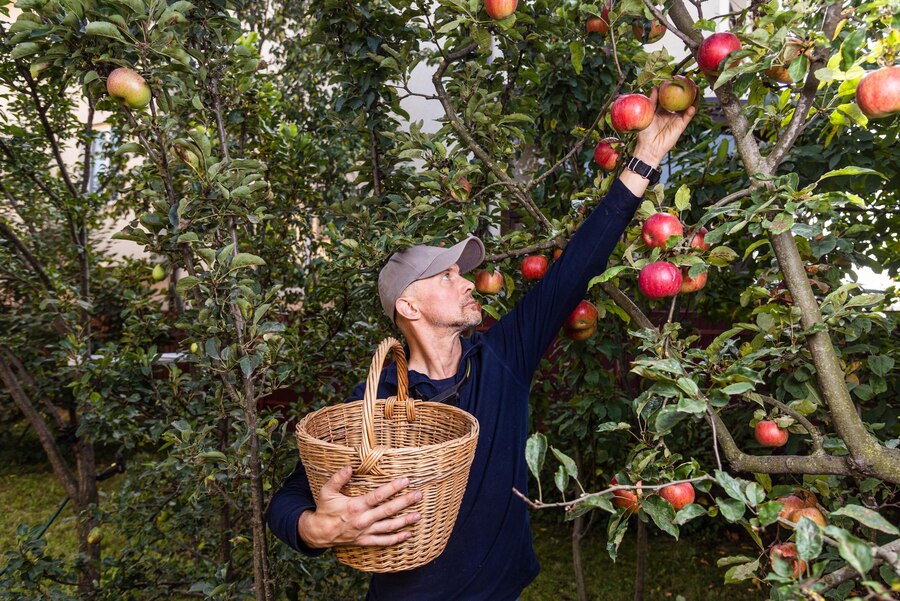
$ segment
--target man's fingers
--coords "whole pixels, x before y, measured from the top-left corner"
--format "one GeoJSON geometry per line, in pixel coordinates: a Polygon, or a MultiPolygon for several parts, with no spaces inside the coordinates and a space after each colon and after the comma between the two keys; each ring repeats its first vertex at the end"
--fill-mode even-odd
{"type": "Polygon", "coordinates": [[[331,478],[324,484],[321,492],[327,495],[340,494],[341,489],[349,482],[352,476],[352,469],[350,466],[346,466],[331,476],[331,478]]]}
{"type": "Polygon", "coordinates": [[[404,477],[393,481],[378,488],[368,493],[362,497],[367,506],[372,507],[377,507],[395,495],[395,494],[409,485],[409,479],[404,477]]]}
{"type": "Polygon", "coordinates": [[[378,506],[367,512],[366,518],[372,522],[375,522],[389,518],[399,512],[418,501],[421,500],[421,492],[417,491],[413,491],[393,499],[378,506]]]}
{"type": "Polygon", "coordinates": [[[388,546],[396,544],[405,540],[411,537],[412,533],[408,531],[407,531],[397,533],[380,535],[367,535],[359,538],[356,543],[361,546],[388,546]]]}
{"type": "Polygon", "coordinates": [[[654,86],[649,97],[650,102],[654,113],[656,112],[658,107],[657,103],[658,93],[658,87],[654,86]]]}
{"type": "Polygon", "coordinates": [[[368,530],[368,534],[385,534],[395,532],[420,520],[422,516],[417,512],[411,512],[408,514],[390,519],[381,520],[374,523],[368,530]]]}

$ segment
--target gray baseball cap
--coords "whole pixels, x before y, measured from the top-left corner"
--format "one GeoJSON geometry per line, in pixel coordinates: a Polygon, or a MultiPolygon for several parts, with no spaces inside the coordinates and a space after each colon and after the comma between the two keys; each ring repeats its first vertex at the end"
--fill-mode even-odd
{"type": "Polygon", "coordinates": [[[385,313],[393,322],[395,315],[395,302],[409,285],[418,280],[434,276],[456,264],[462,273],[466,273],[476,268],[483,262],[485,254],[484,246],[480,239],[474,236],[469,237],[449,248],[443,248],[435,246],[419,245],[394,253],[380,272],[378,282],[379,296],[385,313]]]}

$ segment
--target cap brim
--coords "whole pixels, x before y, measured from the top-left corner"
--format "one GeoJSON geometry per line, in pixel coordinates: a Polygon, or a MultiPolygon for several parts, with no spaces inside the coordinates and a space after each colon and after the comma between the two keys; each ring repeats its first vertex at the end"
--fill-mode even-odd
{"type": "Polygon", "coordinates": [[[483,262],[485,254],[484,246],[479,238],[471,236],[466,239],[447,249],[435,258],[418,279],[424,279],[438,274],[456,264],[459,268],[461,274],[467,273],[478,267],[483,262]]]}

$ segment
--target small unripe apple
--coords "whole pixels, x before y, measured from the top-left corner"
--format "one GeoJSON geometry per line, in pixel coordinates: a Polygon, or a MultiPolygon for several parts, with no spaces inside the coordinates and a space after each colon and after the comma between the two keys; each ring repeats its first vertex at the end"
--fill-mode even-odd
{"type": "Polygon", "coordinates": [[[741,48],[741,43],[737,36],[729,32],[722,32],[713,34],[702,42],[697,52],[697,60],[698,66],[702,72],[711,77],[718,76],[723,62],[729,54],[741,48]]]}
{"type": "Polygon", "coordinates": [[[641,292],[649,299],[658,299],[675,295],[680,292],[682,281],[681,271],[674,265],[665,261],[660,261],[646,265],[641,269],[638,279],[638,285],[641,292]]]}
{"type": "Polygon", "coordinates": [[[691,483],[685,482],[664,487],[660,491],[660,496],[670,503],[677,512],[684,507],[694,502],[695,496],[695,490],[691,483]]]}
{"type": "Polygon", "coordinates": [[[709,232],[705,227],[701,227],[692,237],[690,243],[690,248],[697,248],[703,251],[708,251],[711,247],[711,245],[705,242],[705,235],[709,232]]]}
{"type": "Polygon", "coordinates": [[[802,571],[806,570],[807,565],[805,561],[799,560],[796,546],[793,542],[774,545],[771,549],[769,555],[773,565],[776,557],[777,558],[789,563],[793,568],[793,577],[797,578],[802,571]]]}
{"type": "Polygon", "coordinates": [[[533,281],[542,279],[546,273],[548,266],[548,259],[542,255],[533,255],[525,257],[521,264],[521,271],[525,279],[533,281]]]}
{"type": "Polygon", "coordinates": [[[111,72],[107,79],[107,90],[109,95],[119,100],[129,108],[134,109],[141,109],[149,104],[151,95],[150,89],[145,80],[137,72],[125,67],[120,67],[111,72]]]}
{"type": "Polygon", "coordinates": [[[162,281],[166,276],[166,271],[160,263],[154,266],[151,274],[153,279],[156,281],[162,281]]]}
{"type": "Polygon", "coordinates": [[[190,346],[190,352],[193,354],[197,354],[199,350],[199,346],[196,342],[192,342],[190,346]]]}
{"type": "Polygon", "coordinates": [[[670,213],[658,212],[650,216],[643,224],[641,233],[644,243],[650,248],[665,248],[667,240],[673,236],[683,236],[683,226],[678,218],[670,213]]]}
{"type": "Polygon", "coordinates": [[[658,101],[661,107],[670,112],[678,112],[683,111],[693,105],[698,93],[698,88],[694,82],[685,76],[677,75],[670,81],[663,82],[659,87],[658,94],[658,101]]]}
{"type": "Polygon", "coordinates": [[[494,20],[501,20],[506,18],[513,14],[517,7],[517,0],[485,0],[485,10],[494,20]]]}
{"type": "Polygon", "coordinates": [[[612,171],[616,166],[620,156],[618,151],[621,146],[620,140],[613,137],[609,137],[601,140],[596,147],[594,153],[594,160],[604,171],[612,171]]]}
{"type": "Polygon", "coordinates": [[[654,18],[650,22],[649,32],[647,26],[644,19],[636,20],[632,25],[632,31],[638,41],[648,43],[653,43],[661,39],[668,29],[658,20],[654,18]],[[646,42],[644,41],[645,32],[648,32],[646,35],[646,42]]]}
{"type": "Polygon", "coordinates": [[[769,447],[780,447],[787,443],[789,436],[788,430],[780,428],[776,422],[767,420],[760,420],[755,427],[755,438],[762,446],[769,447]]]}
{"type": "Polygon", "coordinates": [[[102,531],[100,527],[93,527],[90,531],[87,537],[87,542],[90,544],[97,544],[102,541],[103,535],[102,531]]]}
{"type": "Polygon", "coordinates": [[[625,94],[616,98],[610,110],[611,124],[617,132],[640,131],[647,128],[653,120],[654,114],[653,107],[648,97],[642,94],[625,94]]]}
{"type": "Polygon", "coordinates": [[[493,295],[499,293],[503,286],[504,280],[503,275],[498,271],[480,270],[475,275],[475,287],[480,293],[493,295]]]}
{"type": "Polygon", "coordinates": [[[886,117],[900,112],[900,66],[889,66],[867,73],[858,84],[856,92],[856,101],[861,111],[868,117],[874,119],[886,117]]]}

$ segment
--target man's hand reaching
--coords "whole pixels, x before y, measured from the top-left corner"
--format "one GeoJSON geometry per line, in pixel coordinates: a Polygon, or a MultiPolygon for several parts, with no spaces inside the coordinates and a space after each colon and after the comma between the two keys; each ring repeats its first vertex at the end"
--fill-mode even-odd
{"type": "Polygon", "coordinates": [[[298,522],[298,532],[302,540],[312,548],[328,548],[337,545],[388,546],[405,540],[411,536],[410,531],[400,531],[405,527],[419,520],[420,516],[416,511],[402,516],[395,515],[421,499],[421,492],[413,491],[394,497],[409,485],[408,479],[403,478],[395,480],[359,497],[348,497],[339,492],[349,482],[353,471],[347,466],[332,476],[321,489],[316,511],[304,511],[298,522]]]}

